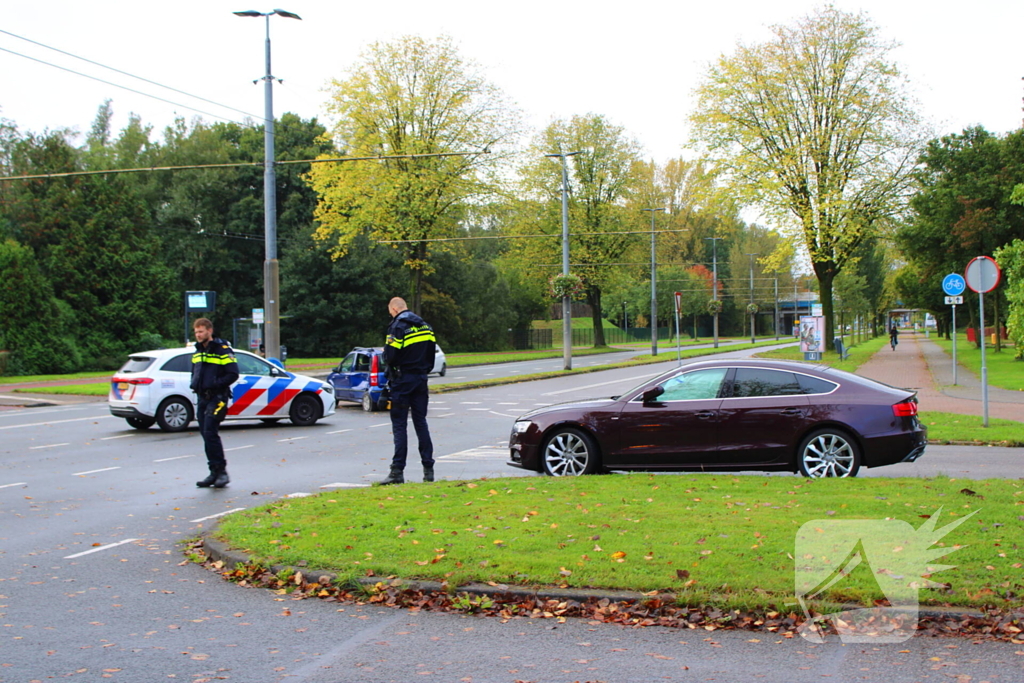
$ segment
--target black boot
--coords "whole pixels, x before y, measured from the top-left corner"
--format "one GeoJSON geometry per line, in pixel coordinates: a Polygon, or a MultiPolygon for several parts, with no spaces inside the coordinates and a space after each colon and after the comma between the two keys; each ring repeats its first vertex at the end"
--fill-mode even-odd
{"type": "Polygon", "coordinates": [[[224,488],[230,481],[228,474],[225,467],[221,467],[217,473],[213,485],[214,488],[224,488]]]}
{"type": "Polygon", "coordinates": [[[404,481],[403,469],[392,467],[387,478],[378,483],[381,485],[403,484],[405,480],[404,481]]]}
{"type": "Polygon", "coordinates": [[[424,466],[423,471],[423,481],[426,483],[434,482],[434,469],[432,465],[430,466],[424,466]]]}
{"type": "Polygon", "coordinates": [[[216,471],[212,467],[210,473],[205,479],[196,482],[196,486],[201,488],[205,488],[209,487],[214,486],[218,475],[216,471]]]}

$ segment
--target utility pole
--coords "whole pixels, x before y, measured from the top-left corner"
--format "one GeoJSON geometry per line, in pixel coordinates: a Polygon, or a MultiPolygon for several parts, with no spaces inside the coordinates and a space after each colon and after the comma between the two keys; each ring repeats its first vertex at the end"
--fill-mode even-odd
{"type": "Polygon", "coordinates": [[[657,356],[657,340],[658,336],[657,319],[656,284],[656,262],[655,239],[655,214],[660,211],[663,212],[668,210],[664,207],[643,209],[643,211],[650,212],[651,216],[651,314],[651,330],[652,356],[657,356]]]}
{"type": "MultiPolygon", "coordinates": [[[[559,158],[561,162],[562,182],[561,194],[562,206],[562,276],[569,276],[569,240],[568,217],[568,180],[566,158],[581,153],[578,151],[566,153],[546,154],[548,158],[559,158]]],[[[572,350],[571,301],[568,295],[562,297],[563,337],[563,369],[567,371],[572,369],[572,350]]]]}
{"type": "MultiPolygon", "coordinates": [[[[750,260],[750,268],[749,303],[751,307],[754,303],[753,274],[753,261],[755,256],[760,255],[757,253],[747,253],[750,260]]],[[[755,344],[755,329],[756,315],[751,309],[750,314],[750,324],[751,344],[755,344]]]]}
{"type": "MultiPolygon", "coordinates": [[[[713,247],[713,282],[712,301],[718,301],[717,261],[717,241],[725,238],[712,237],[703,239],[712,241],[713,247]]],[[[716,311],[713,316],[713,348],[719,348],[719,315],[716,311]]]]}
{"type": "Polygon", "coordinates": [[[273,91],[272,87],[274,79],[271,69],[271,45],[269,29],[269,20],[272,15],[301,20],[299,15],[279,9],[266,13],[250,10],[233,13],[245,17],[266,17],[265,59],[266,73],[263,78],[265,89],[265,164],[264,183],[265,228],[264,295],[265,322],[264,327],[264,345],[266,358],[280,358],[279,264],[277,249],[276,178],[274,141],[273,91]]]}

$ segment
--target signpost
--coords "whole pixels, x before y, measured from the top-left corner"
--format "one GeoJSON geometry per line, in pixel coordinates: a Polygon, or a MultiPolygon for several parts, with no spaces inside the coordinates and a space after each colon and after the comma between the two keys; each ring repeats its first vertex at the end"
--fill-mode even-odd
{"type": "Polygon", "coordinates": [[[956,273],[952,273],[944,277],[942,284],[943,290],[947,296],[945,298],[945,303],[952,306],[953,369],[953,385],[958,385],[958,380],[956,321],[956,306],[963,303],[963,299],[962,295],[966,288],[966,282],[962,276],[956,273]]]}
{"type": "Polygon", "coordinates": [[[193,312],[213,312],[216,308],[216,291],[185,291],[185,309],[184,313],[185,331],[185,344],[188,345],[190,340],[189,335],[189,314],[193,312]]]}
{"type": "Polygon", "coordinates": [[[820,316],[803,316],[800,320],[799,333],[800,337],[801,349],[804,355],[804,360],[813,361],[821,361],[823,356],[824,334],[824,317],[820,316]]]}
{"type": "MultiPolygon", "coordinates": [[[[979,336],[981,355],[981,371],[983,418],[983,426],[988,428],[988,406],[987,373],[984,333],[985,326],[984,309],[984,293],[991,291],[998,285],[1001,277],[1001,272],[997,264],[990,256],[980,256],[970,260],[965,272],[965,279],[968,287],[979,294],[979,336]]],[[[996,327],[998,335],[998,320],[996,327]]]]}

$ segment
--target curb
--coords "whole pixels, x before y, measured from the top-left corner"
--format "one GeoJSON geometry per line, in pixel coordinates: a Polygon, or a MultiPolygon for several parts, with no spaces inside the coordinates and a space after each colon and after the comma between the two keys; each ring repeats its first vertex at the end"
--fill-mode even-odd
{"type": "MultiPolygon", "coordinates": [[[[474,583],[459,586],[450,592],[492,597],[536,598],[543,600],[573,600],[580,603],[603,600],[618,603],[639,603],[655,597],[664,601],[676,600],[677,596],[671,593],[662,593],[654,595],[637,592],[593,589],[574,589],[551,587],[532,588],[474,583]]],[[[245,553],[231,548],[224,543],[211,537],[213,529],[209,529],[201,534],[203,548],[211,560],[223,562],[225,566],[233,568],[250,564],[251,558],[245,553]]],[[[918,619],[941,620],[983,619],[990,615],[968,608],[948,608],[941,610],[922,609],[918,610],[918,619]]],[[[310,583],[330,584],[338,577],[335,573],[285,565],[273,565],[269,569],[276,574],[286,570],[301,574],[310,583]]],[[[427,592],[446,593],[450,591],[440,582],[417,580],[389,579],[393,586],[398,581],[403,589],[427,592]]],[[[388,580],[383,577],[362,577],[356,580],[360,585],[369,586],[388,580]]],[[[679,605],[683,607],[695,607],[692,605],[679,605]]]]}

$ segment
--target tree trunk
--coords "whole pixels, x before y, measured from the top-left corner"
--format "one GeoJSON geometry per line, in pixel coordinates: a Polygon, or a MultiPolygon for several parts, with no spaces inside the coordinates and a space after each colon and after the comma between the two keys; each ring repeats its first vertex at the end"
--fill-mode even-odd
{"type": "Polygon", "coordinates": [[[819,284],[819,294],[825,320],[825,330],[824,349],[832,349],[834,344],[834,310],[832,292],[833,294],[833,281],[836,274],[831,263],[815,263],[814,267],[819,284]]]}
{"type": "Polygon", "coordinates": [[[603,318],[601,304],[601,291],[599,287],[591,286],[588,292],[588,299],[592,309],[592,318],[594,326],[594,347],[602,347],[606,346],[603,324],[603,318]]]}

